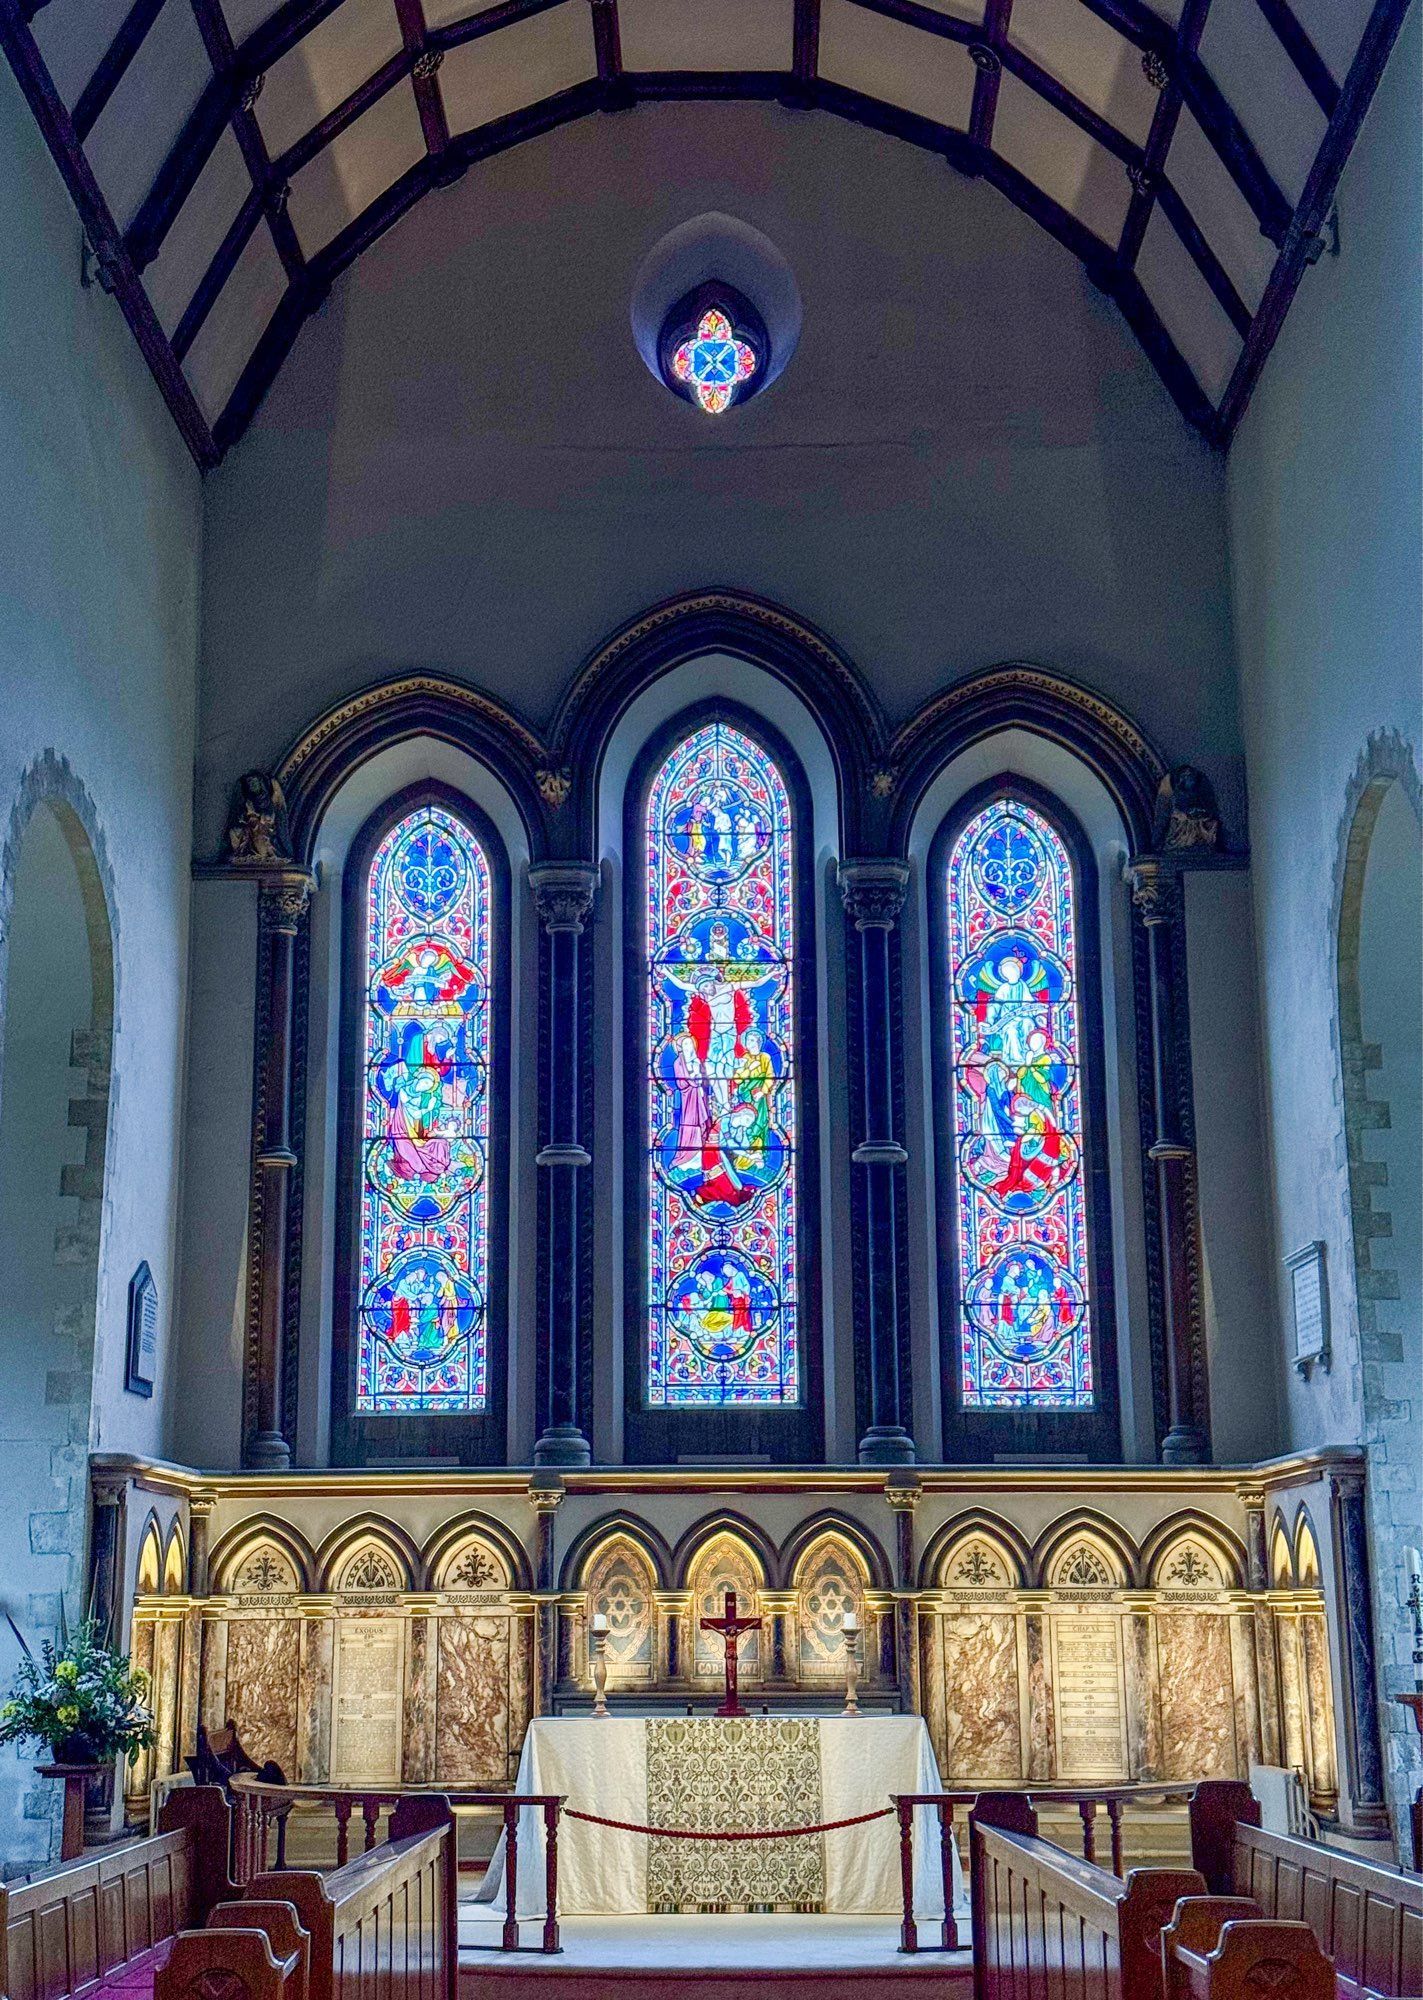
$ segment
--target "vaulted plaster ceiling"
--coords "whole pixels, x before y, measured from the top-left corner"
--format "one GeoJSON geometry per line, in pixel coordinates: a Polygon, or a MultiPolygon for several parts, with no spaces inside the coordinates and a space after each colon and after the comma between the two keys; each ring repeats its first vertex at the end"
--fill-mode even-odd
{"type": "Polygon", "coordinates": [[[99,279],[116,294],[196,457],[210,464],[241,434],[301,327],[337,274],[419,197],[493,154],[580,116],[649,100],[761,98],[861,122],[941,153],[959,170],[984,176],[1075,253],[1118,304],[1184,412],[1211,439],[1228,441],[1305,268],[1319,253],[1336,183],[1409,0],[856,0],[45,0],[0,0],[0,37],[80,211],[99,279]]]}

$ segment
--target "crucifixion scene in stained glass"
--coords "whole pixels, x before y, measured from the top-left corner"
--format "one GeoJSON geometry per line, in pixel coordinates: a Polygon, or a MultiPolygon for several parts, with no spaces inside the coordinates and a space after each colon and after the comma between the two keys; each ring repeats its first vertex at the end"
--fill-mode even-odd
{"type": "Polygon", "coordinates": [[[1092,1409],[1095,1405],[1089,1313],[1075,895],[1070,857],[1047,819],[1016,798],[1001,798],[980,811],[959,834],[949,861],[947,886],[957,1259],[959,1282],[959,1393],[964,1409],[1092,1409]]]}
{"type": "Polygon", "coordinates": [[[360,1297],[356,1408],[388,1414],[479,1411],[487,1401],[488,1192],[491,923],[489,866],[472,832],[448,811],[424,805],[403,818],[382,840],[371,865],[366,895],[364,1077],[360,1235],[360,1297]]]}
{"type": "Polygon", "coordinates": [[[793,831],[788,791],[774,760],[746,735],[718,720],[695,731],[670,754],[653,779],[646,811],[647,1056],[647,1403],[652,1406],[794,1405],[802,1396],[797,1310],[793,831]]]}

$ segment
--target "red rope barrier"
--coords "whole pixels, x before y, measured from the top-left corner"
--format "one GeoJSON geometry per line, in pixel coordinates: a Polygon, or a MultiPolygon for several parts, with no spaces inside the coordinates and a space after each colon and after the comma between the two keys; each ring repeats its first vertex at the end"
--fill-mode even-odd
{"type": "Polygon", "coordinates": [[[619,1821],[565,1807],[564,1817],[627,1832],[657,1837],[709,1841],[769,1840],[823,1833],[893,1816],[893,1808],[887,1807],[836,1821],[785,1829],[746,1831],[701,1831],[659,1827],[619,1821]]]}

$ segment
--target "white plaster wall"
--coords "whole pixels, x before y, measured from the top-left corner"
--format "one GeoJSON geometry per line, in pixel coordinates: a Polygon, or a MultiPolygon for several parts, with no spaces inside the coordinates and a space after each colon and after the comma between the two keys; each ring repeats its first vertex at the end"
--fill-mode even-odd
{"type": "MultiPolygon", "coordinates": [[[[1285,1374],[1286,1442],[1300,1446],[1358,1441],[1362,1435],[1361,1389],[1337,1040],[1336,909],[1349,786],[1372,731],[1398,731],[1423,764],[1423,710],[1420,706],[1420,222],[1419,14],[1407,21],[1340,187],[1341,252],[1309,271],[1232,450],[1228,474],[1234,586],[1250,795],[1250,829],[1276,1260],[1315,1238],[1326,1242],[1337,1351],[1332,1373],[1285,1374]]],[[[1290,1352],[1287,1293],[1280,1293],[1280,1351],[1290,1352]]]]}
{"type": "Polygon", "coordinates": [[[199,844],[214,847],[235,775],[270,760],[324,707],[358,685],[405,669],[438,670],[485,688],[542,722],[585,655],[623,622],[665,597],[711,584],[757,591],[817,623],[858,662],[897,719],[958,676],[1009,657],[1073,672],[1134,714],[1173,757],[1204,763],[1237,825],[1241,807],[1221,461],[1188,430],[1131,333],[1072,257],[992,189],[889,137],[772,105],[652,105],[571,126],[511,150],[419,204],[345,275],[299,339],[253,427],[207,484],[199,844]],[[710,208],[733,214],[767,233],[792,264],[806,310],[800,347],[780,380],[730,419],[710,419],[664,392],[635,351],[627,311],[637,265],[666,229],[710,208]]]}
{"type": "MultiPolygon", "coordinates": [[[[4,253],[0,258],[0,774],[0,828],[13,866],[19,804],[28,774],[46,757],[91,804],[115,934],[117,1011],[96,1336],[91,1445],[155,1453],[163,1448],[173,1383],[171,1343],[186,971],[200,507],[197,474],[113,300],[80,286],[80,235],[72,207],[8,70],[0,69],[0,184],[6,189],[4,253]],[[141,1258],[150,1262],[160,1299],[159,1393],[149,1402],[122,1391],[127,1282],[141,1258]]],[[[0,1863],[20,1838],[19,1768],[0,1785],[0,1863]]],[[[0,1680],[8,1681],[16,1651],[7,1634],[0,1648],[0,1680]]],[[[0,1595],[9,1586],[0,1535],[0,1595]]]]}

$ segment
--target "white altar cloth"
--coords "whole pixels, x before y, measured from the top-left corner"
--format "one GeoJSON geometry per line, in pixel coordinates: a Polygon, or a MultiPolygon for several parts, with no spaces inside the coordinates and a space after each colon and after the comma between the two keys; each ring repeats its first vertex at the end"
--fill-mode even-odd
{"type": "MultiPolygon", "coordinates": [[[[522,1794],[562,1794],[571,1808],[637,1824],[648,1824],[648,1718],[536,1717],[527,1733],[514,1790],[522,1794]]],[[[921,1716],[819,1717],[820,1823],[848,1818],[888,1805],[892,1793],[935,1793],[941,1786],[934,1750],[921,1716]]],[[[650,1837],[587,1824],[564,1816],[560,1823],[558,1900],[561,1915],[647,1913],[650,1837]]],[[[824,1834],[824,1909],[827,1913],[894,1914],[901,1909],[898,1824],[894,1816],[824,1834]]],[[[520,1810],[517,1911],[520,1916],[544,1915],[545,1851],[541,1811],[528,1807],[520,1810]]],[[[937,1813],[926,1807],[915,1813],[915,1907],[917,1916],[932,1919],[943,1914],[937,1813]]],[[[504,1843],[502,1835],[476,1900],[504,1904],[504,1843]]],[[[951,1855],[955,1912],[968,1910],[957,1846],[951,1855]]],[[[746,1722],[769,1730],[767,1719],[748,1717],[746,1722]]]]}

